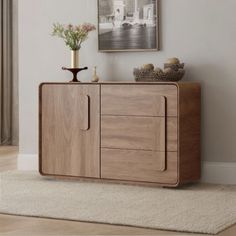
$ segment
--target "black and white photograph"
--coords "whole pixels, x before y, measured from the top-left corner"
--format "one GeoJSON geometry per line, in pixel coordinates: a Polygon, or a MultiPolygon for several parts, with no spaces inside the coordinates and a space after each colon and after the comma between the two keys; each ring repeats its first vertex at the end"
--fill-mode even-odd
{"type": "Polygon", "coordinates": [[[158,50],[158,0],[98,0],[98,39],[99,51],[139,51],[158,50]]]}

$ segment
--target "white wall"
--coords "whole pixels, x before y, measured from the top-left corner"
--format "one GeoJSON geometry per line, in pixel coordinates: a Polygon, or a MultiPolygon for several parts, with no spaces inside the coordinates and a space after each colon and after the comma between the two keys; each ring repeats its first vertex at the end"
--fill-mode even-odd
{"type": "MultiPolygon", "coordinates": [[[[89,81],[91,77],[91,69],[94,65],[98,66],[99,75],[104,80],[133,80],[132,68],[150,62],[161,66],[167,57],[178,56],[186,63],[187,74],[185,80],[196,80],[202,82],[203,94],[202,110],[203,114],[202,141],[202,154],[204,161],[213,162],[236,162],[236,71],[236,18],[235,14],[236,0],[163,0],[161,6],[161,52],[123,53],[106,54],[97,52],[97,36],[95,32],[83,46],[81,52],[81,61],[84,66],[88,66],[90,70],[82,73],[80,78],[84,81],[89,81]]],[[[59,68],[68,64],[70,60],[69,53],[61,40],[50,37],[52,22],[69,23],[77,23],[86,22],[97,23],[97,5],[96,0],[19,0],[19,72],[20,80],[19,84],[20,102],[20,154],[36,154],[38,149],[38,85],[44,81],[66,81],[70,80],[70,75],[59,68]]]]}

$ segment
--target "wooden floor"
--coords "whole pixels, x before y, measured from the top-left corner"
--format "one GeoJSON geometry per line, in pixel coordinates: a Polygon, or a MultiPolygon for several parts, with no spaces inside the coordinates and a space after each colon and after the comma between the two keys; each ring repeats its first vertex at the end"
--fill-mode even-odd
{"type": "MultiPolygon", "coordinates": [[[[100,224],[77,222],[61,220],[44,219],[40,218],[26,217],[15,216],[5,215],[0,214],[0,236],[49,236],[56,235],[54,236],[95,235],[161,235],[172,235],[176,236],[185,235],[189,235],[196,236],[202,234],[192,234],[172,232],[138,228],[134,227],[129,227],[119,226],[100,224]]],[[[12,170],[16,170],[16,165],[18,149],[17,147],[0,147],[0,172],[5,171],[12,170]]],[[[236,226],[235,226],[219,234],[221,236],[236,236],[236,226]]]]}

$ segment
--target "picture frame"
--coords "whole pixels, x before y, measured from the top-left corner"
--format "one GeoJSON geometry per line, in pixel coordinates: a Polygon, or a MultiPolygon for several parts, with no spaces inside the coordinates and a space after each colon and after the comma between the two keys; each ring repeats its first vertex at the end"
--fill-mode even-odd
{"type": "Polygon", "coordinates": [[[141,51],[159,51],[159,0],[97,0],[98,12],[98,52],[117,52],[134,51],[132,52],[141,51]]]}

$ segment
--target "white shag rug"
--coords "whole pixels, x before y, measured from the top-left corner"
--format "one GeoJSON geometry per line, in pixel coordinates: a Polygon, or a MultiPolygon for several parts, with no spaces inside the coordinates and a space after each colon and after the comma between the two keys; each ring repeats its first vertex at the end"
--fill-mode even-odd
{"type": "Polygon", "coordinates": [[[41,176],[36,172],[17,172],[7,172],[0,174],[0,213],[61,219],[122,225],[187,232],[198,233],[216,234],[236,223],[236,187],[228,186],[218,186],[200,185],[187,186],[180,189],[173,189],[153,188],[111,184],[94,183],[74,181],[52,180],[41,176]]]}

